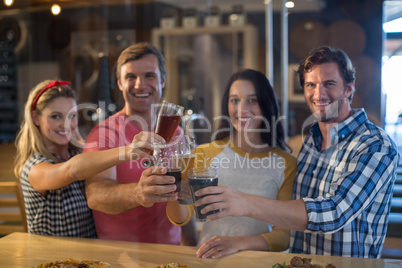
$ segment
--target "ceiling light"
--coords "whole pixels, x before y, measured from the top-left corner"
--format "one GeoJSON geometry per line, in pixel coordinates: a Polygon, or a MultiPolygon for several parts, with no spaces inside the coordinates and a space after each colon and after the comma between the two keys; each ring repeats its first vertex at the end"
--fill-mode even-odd
{"type": "Polygon", "coordinates": [[[15,0],[4,0],[4,4],[7,6],[9,6],[13,5],[14,1],[15,0]]]}
{"type": "Polygon", "coordinates": [[[61,11],[61,7],[57,4],[53,4],[51,8],[51,13],[54,15],[59,15],[61,11]]]}
{"type": "Polygon", "coordinates": [[[293,1],[287,1],[285,4],[286,8],[294,8],[295,5],[293,1]]]}

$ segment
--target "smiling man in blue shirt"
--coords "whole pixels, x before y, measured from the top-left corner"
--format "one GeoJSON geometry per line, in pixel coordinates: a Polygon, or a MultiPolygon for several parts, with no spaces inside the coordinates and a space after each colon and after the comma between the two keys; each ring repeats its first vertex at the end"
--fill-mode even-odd
{"type": "MultiPolygon", "coordinates": [[[[235,190],[201,199],[194,204],[198,206],[206,203],[217,202],[203,209],[203,213],[221,208],[221,212],[208,216],[210,220],[231,216],[245,216],[265,221],[271,224],[291,229],[290,252],[295,253],[358,257],[380,258],[385,238],[396,169],[399,156],[396,145],[384,131],[369,121],[364,109],[354,109],[350,106],[355,88],[355,71],[349,58],[343,51],[327,47],[321,47],[314,50],[300,65],[298,71],[307,104],[313,115],[305,121],[305,126],[311,126],[310,132],[304,142],[298,157],[298,168],[294,188],[294,201],[281,201],[245,194],[235,190]]],[[[197,191],[197,195],[220,193],[219,187],[212,187],[197,191]]]]}
{"type": "Polygon", "coordinates": [[[364,109],[351,109],[350,104],[353,98],[355,75],[354,69],[346,53],[325,46],[314,51],[300,66],[298,71],[308,106],[317,122],[313,125],[298,157],[298,171],[294,188],[294,199],[301,199],[305,202],[308,218],[305,232],[293,231],[291,241],[291,251],[297,253],[317,254],[362,257],[380,257],[385,237],[398,157],[397,149],[394,143],[383,130],[373,124],[368,120],[364,109]]]}

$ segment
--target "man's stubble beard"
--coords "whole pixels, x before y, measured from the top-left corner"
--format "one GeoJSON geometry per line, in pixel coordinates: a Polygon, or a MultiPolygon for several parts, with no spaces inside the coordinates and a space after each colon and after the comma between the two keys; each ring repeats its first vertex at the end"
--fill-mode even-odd
{"type": "MultiPolygon", "coordinates": [[[[315,119],[319,122],[327,123],[337,118],[340,114],[340,112],[345,104],[345,97],[343,94],[338,100],[334,101],[330,104],[330,109],[327,113],[325,110],[323,116],[321,116],[321,112],[318,110],[314,112],[313,111],[311,107],[310,106],[310,111],[311,111],[315,119]]],[[[313,103],[313,101],[310,102],[313,103]]]]}

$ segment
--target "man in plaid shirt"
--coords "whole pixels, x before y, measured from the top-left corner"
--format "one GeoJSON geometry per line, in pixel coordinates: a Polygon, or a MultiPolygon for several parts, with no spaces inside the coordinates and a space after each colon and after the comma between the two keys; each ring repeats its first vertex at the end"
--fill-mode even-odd
{"type": "Polygon", "coordinates": [[[298,71],[306,101],[313,115],[304,122],[305,127],[311,127],[298,156],[298,170],[294,186],[293,201],[280,201],[245,194],[241,192],[219,187],[210,187],[199,191],[197,195],[212,194],[221,194],[195,202],[197,206],[205,203],[218,202],[205,208],[204,213],[212,210],[221,209],[220,213],[207,216],[210,220],[231,216],[247,216],[267,222],[271,224],[291,229],[290,252],[295,253],[358,257],[380,258],[385,238],[396,171],[399,156],[396,145],[384,131],[369,121],[364,109],[352,109],[350,106],[355,88],[355,71],[349,58],[343,51],[327,47],[316,48],[300,65],[298,71]]]}

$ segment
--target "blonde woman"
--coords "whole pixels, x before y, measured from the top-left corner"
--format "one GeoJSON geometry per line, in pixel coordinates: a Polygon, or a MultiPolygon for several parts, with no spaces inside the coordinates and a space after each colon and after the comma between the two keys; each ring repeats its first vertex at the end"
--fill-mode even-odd
{"type": "MultiPolygon", "coordinates": [[[[150,157],[145,151],[153,149],[151,140],[163,142],[161,137],[148,132],[142,132],[135,136],[131,144],[106,151],[92,152],[80,154],[81,152],[77,127],[77,108],[74,91],[67,81],[53,81],[47,80],[40,83],[30,92],[24,111],[24,119],[16,141],[17,153],[15,163],[15,175],[20,178],[23,192],[27,217],[28,232],[33,234],[79,237],[96,237],[96,233],[91,210],[88,208],[85,193],[85,179],[104,170],[128,160],[136,160],[142,157],[150,157]]],[[[153,172],[159,172],[154,169],[146,174],[151,177],[153,172]]]]}

